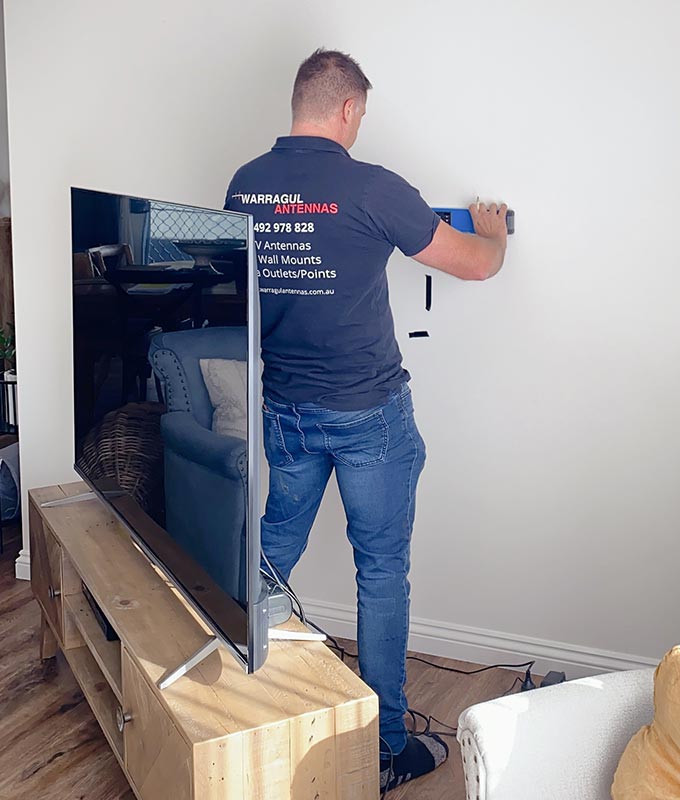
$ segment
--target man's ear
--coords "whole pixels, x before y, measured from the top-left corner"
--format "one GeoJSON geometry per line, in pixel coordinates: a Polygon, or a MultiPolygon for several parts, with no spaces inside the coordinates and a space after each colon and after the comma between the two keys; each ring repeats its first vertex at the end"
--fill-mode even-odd
{"type": "Polygon", "coordinates": [[[348,98],[343,105],[343,120],[346,124],[350,121],[355,114],[357,110],[357,103],[355,98],[348,98]]]}

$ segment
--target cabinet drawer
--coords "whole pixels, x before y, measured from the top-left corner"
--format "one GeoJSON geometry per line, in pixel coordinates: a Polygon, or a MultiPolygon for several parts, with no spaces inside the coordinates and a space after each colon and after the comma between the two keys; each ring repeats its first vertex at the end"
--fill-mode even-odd
{"type": "Polygon", "coordinates": [[[126,717],[124,728],[124,746],[126,770],[142,800],[192,800],[192,787],[191,748],[174,726],[149,685],[123,649],[122,660],[123,694],[123,707],[126,717]]]}
{"type": "Polygon", "coordinates": [[[31,584],[33,592],[43,609],[46,616],[50,621],[60,641],[63,641],[62,614],[62,556],[61,547],[51,532],[44,524],[39,512],[31,501],[29,511],[31,566],[31,584]]]}

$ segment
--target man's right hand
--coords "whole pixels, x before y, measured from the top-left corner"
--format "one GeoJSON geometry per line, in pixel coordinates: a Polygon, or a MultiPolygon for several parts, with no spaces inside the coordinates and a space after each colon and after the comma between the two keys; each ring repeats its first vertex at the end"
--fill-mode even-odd
{"type": "Polygon", "coordinates": [[[503,242],[504,247],[507,240],[507,226],[506,217],[508,208],[506,204],[502,204],[499,209],[495,203],[488,206],[482,203],[473,203],[469,208],[476,234],[485,238],[496,239],[503,242]]]}
{"type": "Polygon", "coordinates": [[[507,241],[507,205],[503,204],[499,207],[495,204],[488,206],[475,203],[469,207],[476,235],[462,233],[442,221],[438,225],[431,243],[413,258],[419,262],[465,280],[485,280],[497,273],[503,264],[507,241]]]}

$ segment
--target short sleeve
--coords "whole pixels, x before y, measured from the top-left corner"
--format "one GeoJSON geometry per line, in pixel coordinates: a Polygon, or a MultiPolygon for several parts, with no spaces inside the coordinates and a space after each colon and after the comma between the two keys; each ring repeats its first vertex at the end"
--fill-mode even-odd
{"type": "Polygon", "coordinates": [[[440,220],[438,216],[427,204],[421,196],[419,191],[398,175],[381,167],[376,167],[374,173],[366,187],[364,198],[364,209],[377,235],[396,247],[407,256],[415,255],[430,244],[440,220]]]}
{"type": "Polygon", "coordinates": [[[228,186],[225,197],[223,208],[225,210],[230,210],[230,200],[233,189],[233,178],[228,186]]]}
{"type": "Polygon", "coordinates": [[[234,210],[239,211],[243,209],[239,201],[239,197],[234,194],[238,192],[237,186],[241,171],[242,168],[239,168],[232,178],[228,186],[225,198],[224,207],[223,205],[224,210],[234,210]]]}

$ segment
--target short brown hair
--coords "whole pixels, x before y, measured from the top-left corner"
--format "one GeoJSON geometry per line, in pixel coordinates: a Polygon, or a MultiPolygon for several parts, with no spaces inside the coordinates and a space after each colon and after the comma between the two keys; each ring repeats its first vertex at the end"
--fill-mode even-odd
{"type": "Polygon", "coordinates": [[[368,90],[373,87],[356,60],[345,53],[319,48],[300,65],[294,84],[291,105],[294,119],[306,118],[318,121],[324,121],[341,107],[348,98],[356,97],[365,100],[368,90]]]}

